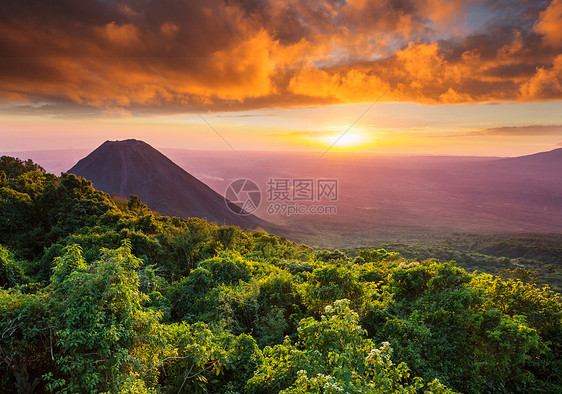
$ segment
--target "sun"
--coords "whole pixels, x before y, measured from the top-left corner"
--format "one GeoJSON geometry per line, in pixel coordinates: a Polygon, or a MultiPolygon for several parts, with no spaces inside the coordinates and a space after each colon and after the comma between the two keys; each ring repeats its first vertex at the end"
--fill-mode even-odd
{"type": "Polygon", "coordinates": [[[366,144],[370,141],[364,136],[366,135],[356,132],[346,132],[348,133],[334,134],[333,135],[318,138],[323,145],[332,146],[333,144],[333,148],[347,149],[356,148],[366,144]]]}
{"type": "Polygon", "coordinates": [[[331,126],[327,126],[321,131],[306,131],[296,134],[295,138],[300,143],[311,146],[324,150],[328,149],[336,151],[345,151],[366,148],[379,140],[372,130],[365,130],[363,129],[346,131],[347,128],[331,126]]]}

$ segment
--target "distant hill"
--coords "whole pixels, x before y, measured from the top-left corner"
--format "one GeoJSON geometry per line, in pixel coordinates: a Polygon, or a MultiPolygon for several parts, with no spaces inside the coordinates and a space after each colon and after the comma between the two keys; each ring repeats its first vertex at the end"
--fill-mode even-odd
{"type": "Polygon", "coordinates": [[[127,198],[132,194],[136,195],[153,210],[168,216],[205,218],[221,225],[235,225],[245,228],[256,228],[268,223],[252,215],[237,215],[228,209],[222,196],[181,168],[164,155],[143,141],[131,139],[122,141],[107,141],[71,168],[68,172],[92,181],[95,188],[110,194],[116,194],[127,198]]]}
{"type": "Polygon", "coordinates": [[[541,172],[543,176],[549,174],[556,178],[560,179],[562,176],[562,148],[558,148],[550,151],[537,153],[530,155],[497,160],[493,165],[499,168],[523,173],[536,172],[541,172]]]}

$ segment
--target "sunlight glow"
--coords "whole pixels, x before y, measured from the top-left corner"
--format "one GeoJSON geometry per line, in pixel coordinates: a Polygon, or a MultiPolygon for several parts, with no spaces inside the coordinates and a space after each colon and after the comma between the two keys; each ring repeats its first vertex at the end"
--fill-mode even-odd
{"type": "Polygon", "coordinates": [[[334,148],[339,148],[343,149],[356,148],[364,145],[371,142],[364,134],[350,131],[342,136],[339,134],[333,134],[329,136],[321,137],[319,139],[320,143],[324,145],[331,146],[335,142],[334,148]]]}

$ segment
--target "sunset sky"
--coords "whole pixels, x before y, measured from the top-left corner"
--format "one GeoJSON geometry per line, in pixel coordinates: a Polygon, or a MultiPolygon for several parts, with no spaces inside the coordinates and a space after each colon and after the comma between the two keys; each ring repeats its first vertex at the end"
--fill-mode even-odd
{"type": "Polygon", "coordinates": [[[365,152],[512,156],[562,147],[562,1],[461,0],[343,1],[133,0],[123,1],[77,0],[42,1],[20,0],[0,4],[0,152],[48,149],[93,148],[108,139],[140,138],[156,147],[203,149],[229,149],[228,145],[194,111],[198,113],[237,150],[324,151],[371,106],[333,149],[365,152]]]}

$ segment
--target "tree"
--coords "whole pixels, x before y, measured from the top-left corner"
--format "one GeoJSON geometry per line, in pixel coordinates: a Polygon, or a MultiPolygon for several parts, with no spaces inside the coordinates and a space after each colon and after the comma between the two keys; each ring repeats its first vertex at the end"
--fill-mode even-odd
{"type": "Polygon", "coordinates": [[[38,171],[43,173],[47,173],[40,165],[33,163],[33,161],[29,159],[24,161],[20,159],[8,156],[2,156],[0,159],[0,171],[3,172],[8,180],[16,178],[23,174],[27,172],[34,171],[38,171]]]}
{"type": "Polygon", "coordinates": [[[28,280],[25,275],[23,267],[20,263],[15,261],[11,253],[5,248],[0,245],[0,288],[11,288],[26,283],[28,280]]]}
{"type": "MultiPolygon", "coordinates": [[[[425,386],[421,378],[410,378],[410,373],[406,363],[394,364],[391,359],[392,350],[387,342],[377,348],[371,340],[366,338],[366,333],[358,324],[358,315],[349,308],[349,300],[343,299],[335,302],[325,308],[326,314],[319,321],[312,318],[303,319],[298,327],[299,337],[296,345],[287,338],[283,344],[264,348],[264,362],[248,382],[246,388],[249,393],[302,393],[317,392],[334,393],[338,392],[355,393],[372,393],[389,392],[416,393],[425,386]]],[[[429,384],[430,392],[441,393],[453,392],[435,381],[429,384]]]]}
{"type": "Polygon", "coordinates": [[[307,281],[304,285],[304,301],[307,308],[314,313],[319,314],[323,311],[326,306],[332,303],[336,300],[345,298],[351,300],[353,307],[357,309],[362,307],[364,291],[363,284],[359,282],[357,272],[351,270],[349,266],[345,264],[340,264],[336,265],[329,265],[315,269],[309,276],[307,281]]]}
{"type": "Polygon", "coordinates": [[[394,299],[389,315],[379,330],[374,331],[375,338],[387,340],[393,344],[398,360],[408,361],[414,372],[427,379],[437,378],[449,386],[468,393],[476,393],[488,390],[497,391],[514,389],[530,386],[534,377],[526,371],[524,367],[531,354],[538,349],[538,333],[526,324],[524,317],[507,315],[487,304],[485,294],[471,285],[472,276],[450,263],[427,262],[423,264],[410,264],[399,267],[393,271],[390,287],[393,291],[394,299]]]}
{"type": "Polygon", "coordinates": [[[104,250],[100,260],[88,266],[82,258],[80,248],[72,245],[67,248],[65,255],[56,261],[50,287],[49,307],[53,319],[56,369],[47,375],[48,379],[47,389],[54,391],[78,392],[109,391],[116,392],[124,385],[131,385],[133,380],[142,386],[154,384],[157,377],[157,370],[153,368],[163,348],[161,340],[162,336],[158,313],[143,306],[146,296],[139,291],[137,269],[142,261],[131,254],[130,246],[126,241],[121,248],[114,250],[104,250]]]}
{"type": "Polygon", "coordinates": [[[53,330],[50,324],[50,316],[47,305],[49,300],[46,294],[24,294],[19,291],[0,289],[0,373],[4,378],[0,385],[0,391],[13,392],[14,387],[20,394],[31,394],[40,386],[42,374],[54,369],[53,354],[53,330]]]}

